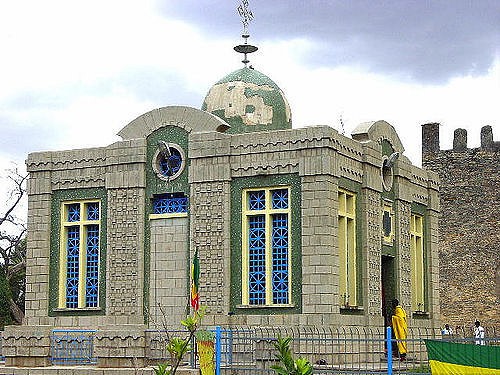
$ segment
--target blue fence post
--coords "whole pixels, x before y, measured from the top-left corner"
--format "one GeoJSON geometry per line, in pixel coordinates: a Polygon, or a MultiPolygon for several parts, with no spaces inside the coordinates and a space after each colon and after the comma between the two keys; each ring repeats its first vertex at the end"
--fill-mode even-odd
{"type": "Polygon", "coordinates": [[[386,328],[387,352],[387,371],[388,375],[392,375],[393,373],[392,369],[393,365],[392,360],[392,331],[390,326],[386,328]]]}
{"type": "Polygon", "coordinates": [[[215,369],[215,373],[216,375],[220,375],[221,355],[221,332],[221,328],[220,326],[216,326],[215,349],[216,353],[215,354],[216,358],[215,369]]]}

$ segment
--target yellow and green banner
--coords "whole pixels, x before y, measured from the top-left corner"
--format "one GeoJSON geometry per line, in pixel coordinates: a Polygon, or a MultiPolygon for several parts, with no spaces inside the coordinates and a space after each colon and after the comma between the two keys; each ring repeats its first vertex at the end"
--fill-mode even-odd
{"type": "Polygon", "coordinates": [[[466,343],[458,343],[442,340],[425,340],[432,375],[500,375],[500,346],[495,346],[477,345],[466,343]]]}

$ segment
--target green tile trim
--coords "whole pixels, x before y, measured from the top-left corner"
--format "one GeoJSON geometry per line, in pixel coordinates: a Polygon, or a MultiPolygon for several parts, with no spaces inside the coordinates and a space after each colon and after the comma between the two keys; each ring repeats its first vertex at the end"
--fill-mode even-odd
{"type": "Polygon", "coordinates": [[[381,255],[386,256],[396,257],[396,251],[394,245],[393,246],[387,245],[382,245],[381,255]]]}
{"type": "Polygon", "coordinates": [[[231,277],[230,300],[230,311],[236,314],[256,315],[279,314],[296,314],[302,312],[302,279],[301,218],[301,192],[300,177],[296,174],[288,174],[284,175],[247,177],[234,179],[231,183],[231,245],[231,277]],[[268,307],[264,308],[254,307],[237,308],[241,303],[241,292],[242,276],[241,272],[242,246],[241,240],[242,236],[242,214],[241,210],[242,200],[242,190],[249,188],[257,188],[261,187],[266,188],[276,186],[290,186],[291,196],[291,209],[292,223],[291,227],[292,265],[292,303],[293,307],[268,307]]]}
{"type": "MultiPolygon", "coordinates": [[[[363,251],[363,239],[365,235],[361,221],[363,211],[361,210],[364,203],[364,197],[362,193],[362,184],[345,178],[340,178],[338,182],[338,188],[346,190],[356,194],[356,247],[358,251],[356,252],[357,270],[357,285],[358,307],[362,307],[364,303],[363,279],[363,264],[367,263],[366,255],[363,251]]],[[[341,313],[352,314],[363,314],[363,310],[359,311],[346,309],[341,309],[341,313]]]]}
{"type": "Polygon", "coordinates": [[[153,194],[159,194],[169,192],[184,192],[187,196],[189,192],[188,175],[189,166],[188,137],[188,133],[186,130],[173,125],[167,125],[156,130],[147,137],[147,151],[146,174],[146,194],[148,199],[152,198],[153,194]],[[158,148],[158,141],[161,140],[178,145],[183,150],[185,157],[185,166],[181,174],[173,180],[166,181],[158,177],[152,167],[152,160],[154,155],[158,148]]]}
{"type": "MultiPolygon", "coordinates": [[[[420,203],[412,202],[411,207],[411,213],[414,214],[422,215],[424,221],[423,232],[423,244],[424,262],[423,266],[424,270],[424,303],[425,301],[424,310],[429,313],[431,304],[429,300],[430,296],[429,289],[430,281],[429,266],[430,248],[428,244],[430,240],[430,225],[429,220],[428,211],[426,206],[420,203]]],[[[424,314],[419,317],[425,319],[429,319],[431,315],[424,314]]]]}
{"type": "Polygon", "coordinates": [[[382,155],[390,156],[391,154],[395,152],[394,148],[393,148],[391,143],[386,139],[383,139],[381,142],[382,151],[382,155]]]}
{"type": "MultiPolygon", "coordinates": [[[[144,218],[144,266],[143,305],[144,323],[147,324],[149,320],[150,271],[151,231],[149,215],[153,212],[152,199],[154,195],[159,194],[175,192],[183,192],[188,198],[190,203],[190,190],[188,178],[190,162],[189,158],[188,141],[189,134],[186,130],[174,125],[166,125],[152,132],[147,138],[146,186],[144,218]],[[152,167],[152,161],[160,140],[178,145],[183,150],[185,159],[185,165],[183,170],[178,177],[170,181],[163,180],[158,177],[152,167]]],[[[190,235],[189,232],[186,246],[187,258],[189,262],[189,249],[190,235]]],[[[189,271],[187,277],[187,283],[189,287],[189,271]]],[[[188,227],[190,213],[188,208],[188,227]]]]}
{"type": "Polygon", "coordinates": [[[240,81],[250,83],[261,86],[266,85],[270,86],[275,89],[280,90],[274,81],[264,74],[254,69],[246,67],[237,70],[232,72],[219,80],[216,84],[227,83],[235,81],[240,81]]]}
{"type": "Polygon", "coordinates": [[[51,225],[50,248],[49,281],[49,316],[77,316],[104,315],[106,308],[106,276],[107,220],[107,193],[105,188],[86,188],[82,189],[58,190],[53,192],[51,206],[51,225]],[[99,308],[79,309],[58,309],[59,275],[59,269],[60,261],[59,257],[60,245],[60,222],[61,224],[60,211],[62,202],[73,200],[88,200],[90,199],[99,199],[101,203],[100,246],[100,261],[99,265],[100,269],[99,282],[99,308]]]}
{"type": "MultiPolygon", "coordinates": [[[[248,98],[255,96],[262,98],[264,104],[273,107],[273,116],[270,124],[245,125],[242,120],[241,116],[225,117],[225,113],[224,109],[217,109],[210,112],[230,124],[231,126],[227,133],[234,134],[274,130],[291,129],[292,127],[291,118],[287,118],[287,108],[289,111],[289,106],[283,93],[273,80],[262,73],[256,70],[245,67],[229,74],[217,82],[214,86],[238,81],[251,84],[258,86],[265,86],[272,89],[252,89],[248,87],[244,89],[244,95],[248,98]]],[[[253,113],[256,109],[251,105],[246,105],[246,113],[253,113]]],[[[208,94],[202,106],[202,110],[207,110],[207,104],[208,94]]],[[[232,90],[231,85],[226,90],[232,90]]]]}
{"type": "MultiPolygon", "coordinates": [[[[387,139],[383,139],[381,143],[382,149],[382,155],[389,157],[392,153],[396,152],[395,151],[391,144],[387,139]]],[[[386,191],[382,188],[382,197],[394,201],[395,197],[395,188],[397,184],[396,179],[394,179],[391,189],[392,190],[386,191]]],[[[382,178],[382,176],[379,177],[382,178]]]]}

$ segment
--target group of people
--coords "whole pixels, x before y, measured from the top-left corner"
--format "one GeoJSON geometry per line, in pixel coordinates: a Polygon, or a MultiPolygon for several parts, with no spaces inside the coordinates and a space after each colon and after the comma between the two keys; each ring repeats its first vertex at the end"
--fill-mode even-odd
{"type": "MultiPolygon", "coordinates": [[[[392,302],[392,316],[391,320],[393,333],[397,341],[397,346],[400,360],[402,361],[406,360],[407,350],[407,344],[406,340],[408,333],[407,316],[405,311],[396,298],[392,302]]],[[[474,341],[476,345],[485,345],[485,331],[477,319],[474,324],[474,341]]],[[[442,335],[453,335],[453,330],[448,323],[444,327],[441,331],[442,335]]]]}
{"type": "MultiPolygon", "coordinates": [[[[477,319],[474,324],[474,341],[476,345],[485,345],[485,330],[481,325],[481,324],[477,319]]],[[[443,336],[453,335],[453,330],[450,326],[449,324],[445,324],[444,328],[440,331],[443,336]]]]}

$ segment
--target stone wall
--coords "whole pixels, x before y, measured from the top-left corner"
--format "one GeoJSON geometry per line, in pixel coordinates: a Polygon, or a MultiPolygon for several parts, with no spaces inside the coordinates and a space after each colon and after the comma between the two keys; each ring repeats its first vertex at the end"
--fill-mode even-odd
{"type": "Polygon", "coordinates": [[[500,219],[500,142],[494,142],[491,127],[483,127],[481,131],[481,148],[467,148],[467,132],[463,129],[456,129],[453,145],[454,149],[442,151],[439,147],[439,124],[423,124],[422,131],[422,166],[436,172],[440,175],[441,211],[439,222],[440,286],[441,311],[443,321],[452,325],[472,325],[475,319],[479,319],[484,326],[500,326],[500,219]]]}
{"type": "Polygon", "coordinates": [[[151,228],[149,294],[149,315],[150,326],[156,329],[161,329],[166,320],[174,327],[180,320],[185,318],[187,303],[187,279],[188,261],[187,257],[188,247],[188,218],[187,217],[167,218],[150,220],[151,228]]]}
{"type": "Polygon", "coordinates": [[[142,311],[143,307],[143,275],[144,229],[142,224],[144,216],[144,194],[142,189],[110,189],[108,193],[109,206],[108,213],[108,241],[109,245],[107,255],[108,260],[107,279],[108,283],[106,300],[107,306],[107,314],[115,318],[119,316],[123,317],[123,323],[132,324],[141,324],[143,320],[142,311]]]}

